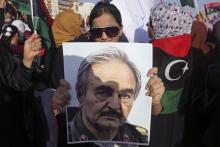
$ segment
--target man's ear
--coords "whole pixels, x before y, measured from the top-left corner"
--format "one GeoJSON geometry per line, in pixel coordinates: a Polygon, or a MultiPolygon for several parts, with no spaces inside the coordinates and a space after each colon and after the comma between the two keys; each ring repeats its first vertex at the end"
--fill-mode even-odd
{"type": "Polygon", "coordinates": [[[81,105],[82,102],[82,97],[77,97],[78,100],[81,105]]]}
{"type": "Polygon", "coordinates": [[[77,100],[78,100],[81,105],[83,100],[83,95],[80,90],[77,89],[77,86],[76,88],[76,92],[77,100]]]}
{"type": "Polygon", "coordinates": [[[80,96],[78,99],[78,100],[80,104],[81,106],[84,100],[85,96],[80,96]]]}

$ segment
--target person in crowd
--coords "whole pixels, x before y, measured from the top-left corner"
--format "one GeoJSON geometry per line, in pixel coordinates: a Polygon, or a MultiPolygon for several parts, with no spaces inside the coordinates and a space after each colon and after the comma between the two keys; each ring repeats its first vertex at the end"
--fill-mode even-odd
{"type": "Polygon", "coordinates": [[[29,32],[31,35],[31,30],[28,25],[21,20],[17,19],[13,21],[12,21],[11,25],[16,26],[18,28],[19,34],[19,42],[22,43],[26,40],[26,38],[25,33],[29,32]]]}
{"type": "MultiPolygon", "coordinates": [[[[35,48],[41,48],[41,40],[38,35],[33,35],[25,42],[23,56],[21,62],[17,62],[13,57],[13,53],[10,49],[10,43],[2,42],[0,44],[0,82],[0,111],[2,119],[1,120],[0,132],[2,140],[1,141],[1,145],[5,147],[20,146],[39,147],[43,147],[46,145],[47,135],[47,131],[45,122],[40,103],[34,98],[33,93],[31,89],[32,85],[32,79],[31,81],[32,73],[32,63],[36,55],[38,55],[40,51],[35,48]]],[[[6,32],[2,32],[7,36],[11,36],[13,31],[11,26],[6,26],[6,32]]]]}
{"type": "Polygon", "coordinates": [[[181,145],[182,141],[183,132],[184,124],[184,116],[180,113],[183,107],[182,103],[187,97],[185,88],[188,83],[189,78],[192,70],[192,61],[190,49],[191,41],[191,33],[192,23],[193,19],[191,18],[190,14],[183,12],[182,8],[174,4],[163,3],[154,6],[150,12],[150,17],[148,25],[149,29],[150,36],[152,37],[153,51],[153,65],[159,68],[158,75],[162,80],[166,89],[164,94],[161,100],[163,111],[157,116],[152,116],[151,127],[151,135],[150,146],[155,147],[177,147],[181,145]]]}
{"type": "Polygon", "coordinates": [[[22,53],[23,53],[23,47],[21,52],[21,48],[18,47],[19,39],[19,32],[17,28],[18,27],[16,27],[12,25],[9,25],[7,26],[2,30],[0,42],[6,44],[8,46],[9,46],[10,51],[14,54],[12,55],[18,55],[22,53]]]}
{"type": "Polygon", "coordinates": [[[82,23],[81,17],[78,13],[77,15],[73,10],[67,10],[60,13],[56,16],[52,26],[52,30],[53,34],[57,49],[55,49],[53,54],[54,54],[52,70],[53,71],[51,77],[52,75],[52,83],[53,88],[57,88],[59,85],[59,80],[64,78],[64,73],[63,56],[62,43],[64,42],[68,42],[72,41],[78,37],[82,32],[82,27],[81,29],[82,23]]]}
{"type": "MultiPolygon", "coordinates": [[[[65,100],[66,99],[58,99],[57,96],[53,96],[54,92],[55,91],[49,88],[47,88],[42,90],[38,90],[33,83],[31,87],[32,87],[33,91],[32,93],[28,91],[28,92],[25,93],[31,93],[30,94],[31,97],[35,96],[38,101],[40,101],[40,102],[44,108],[43,108],[45,116],[48,123],[48,128],[50,132],[50,139],[48,139],[47,144],[48,147],[53,147],[57,142],[57,132],[55,128],[57,127],[55,117],[56,113],[52,112],[53,111],[51,106],[52,104],[57,105],[65,105],[67,104],[65,100]]],[[[8,46],[8,49],[12,56],[14,61],[17,63],[15,64],[21,64],[23,56],[23,45],[19,46],[18,44],[19,40],[19,33],[18,28],[12,25],[9,25],[5,27],[2,32],[2,37],[0,40],[0,44],[4,44],[4,45],[8,46]]],[[[43,107],[40,106],[39,107],[40,110],[43,107]]],[[[32,83],[35,81],[31,81],[32,83]]],[[[59,111],[61,111],[60,108],[59,111]]],[[[33,71],[33,66],[32,69],[33,71]]]]}
{"type": "Polygon", "coordinates": [[[81,33],[82,20],[80,15],[75,13],[73,10],[66,10],[60,13],[56,16],[52,26],[52,29],[56,45],[56,47],[61,47],[63,42],[68,42],[73,40],[78,37],[81,33]]]}
{"type": "Polygon", "coordinates": [[[220,86],[219,88],[220,76],[220,54],[219,50],[220,50],[219,46],[220,42],[220,21],[214,24],[209,40],[212,40],[214,44],[214,50],[210,53],[212,53],[209,59],[209,65],[203,64],[208,61],[198,62],[199,66],[205,65],[206,68],[203,67],[199,70],[206,70],[204,75],[199,83],[200,85],[199,90],[197,85],[193,83],[195,86],[192,92],[191,98],[192,96],[191,108],[187,116],[188,120],[187,121],[188,124],[186,130],[185,136],[186,142],[185,140],[183,146],[192,146],[199,147],[203,146],[216,147],[220,145],[219,138],[220,137],[219,130],[220,130],[219,123],[219,116],[218,112],[220,111],[219,108],[220,101],[219,100],[220,93],[219,92],[220,86]],[[187,136],[187,132],[188,134],[190,136],[187,136]]]}
{"type": "Polygon", "coordinates": [[[206,143],[207,145],[211,146],[220,146],[220,140],[219,142],[220,136],[220,120],[219,116],[220,108],[219,110],[220,100],[219,101],[220,93],[220,88],[219,84],[220,80],[220,20],[214,24],[212,32],[213,42],[214,40],[215,45],[214,56],[213,54],[211,65],[209,65],[208,71],[207,82],[208,90],[210,91],[209,102],[210,104],[208,108],[210,109],[210,111],[209,116],[211,117],[210,120],[210,125],[206,132],[205,137],[213,136],[213,140],[210,141],[206,143]]]}
{"type": "Polygon", "coordinates": [[[102,2],[98,2],[92,10],[90,14],[89,21],[90,31],[90,35],[85,37],[83,33],[79,38],[78,38],[74,41],[79,42],[128,42],[127,38],[126,37],[123,32],[122,18],[120,12],[116,6],[108,2],[104,2],[100,1],[102,2]]]}
{"type": "Polygon", "coordinates": [[[191,35],[192,33],[192,41],[191,48],[193,56],[193,68],[191,80],[189,87],[188,86],[189,91],[188,100],[186,103],[186,107],[185,124],[184,131],[183,146],[194,146],[196,147],[203,146],[203,134],[207,127],[207,121],[203,121],[204,117],[206,114],[202,111],[200,111],[203,106],[200,102],[204,100],[206,95],[201,96],[202,94],[205,90],[204,90],[206,86],[206,82],[208,67],[210,65],[213,52],[211,47],[208,45],[207,38],[208,31],[206,25],[201,21],[193,21],[191,35]],[[200,96],[202,97],[198,98],[199,94],[200,96]]]}
{"type": "Polygon", "coordinates": [[[212,39],[215,45],[214,50],[214,56],[212,62],[213,63],[219,63],[220,59],[220,38],[219,34],[220,30],[220,21],[218,21],[218,23],[217,21],[213,27],[212,34],[212,38],[214,39],[212,39]]]}
{"type": "Polygon", "coordinates": [[[14,4],[9,1],[6,2],[4,17],[5,15],[4,20],[4,24],[5,26],[11,24],[12,21],[16,19],[17,15],[17,10],[14,4]]]}
{"type": "MultiPolygon", "coordinates": [[[[123,32],[122,20],[120,12],[114,5],[107,2],[98,2],[92,10],[90,14],[90,18],[89,22],[90,24],[90,28],[91,28],[89,37],[87,36],[82,35],[74,40],[76,42],[100,42],[128,42],[127,38],[126,37],[123,32]],[[95,28],[94,32],[92,32],[92,28],[95,28]]],[[[59,132],[58,146],[63,146],[61,147],[67,146],[66,127],[65,114],[61,114],[57,116],[59,126],[64,126],[63,128],[59,127],[59,132]]],[[[163,82],[160,80],[158,80],[159,77],[151,72],[150,71],[152,70],[156,70],[155,74],[156,74],[158,69],[152,68],[154,69],[151,69],[148,74],[153,80],[147,84],[146,89],[149,89],[157,91],[164,90],[163,82]],[[157,83],[153,82],[156,81],[161,81],[157,83]]],[[[153,105],[152,109],[154,114],[158,114],[162,111],[162,107],[160,103],[160,96],[156,96],[154,97],[153,98],[152,106],[153,105]]],[[[77,146],[98,146],[95,144],[86,144],[82,143],[84,144],[77,144],[77,146]]],[[[149,92],[148,90],[147,94],[148,96],[149,92]]]]}
{"type": "MultiPolygon", "coordinates": [[[[127,123],[125,123],[132,107],[134,102],[138,96],[141,85],[141,77],[139,72],[134,63],[130,61],[125,53],[121,51],[116,48],[108,48],[106,49],[102,49],[89,55],[82,61],[78,70],[76,88],[77,97],[82,107],[78,109],[80,109],[69,124],[70,130],[70,135],[69,141],[73,142],[76,141],[87,141],[91,140],[106,141],[112,141],[110,140],[126,142],[144,143],[148,143],[148,132],[146,129],[127,123]],[[113,76],[111,72],[109,71],[115,72],[113,76]],[[137,129],[142,129],[142,132],[141,132],[137,129]]],[[[151,93],[151,95],[162,95],[164,91],[160,91],[157,93],[151,93]]]]}

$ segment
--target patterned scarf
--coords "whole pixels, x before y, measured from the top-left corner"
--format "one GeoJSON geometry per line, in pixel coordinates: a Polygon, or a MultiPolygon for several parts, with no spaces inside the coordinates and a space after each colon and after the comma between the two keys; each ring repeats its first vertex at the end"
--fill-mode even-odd
{"type": "Polygon", "coordinates": [[[175,36],[186,34],[190,34],[191,32],[192,22],[193,20],[189,13],[183,12],[181,7],[179,7],[174,4],[162,3],[163,4],[159,4],[152,8],[150,14],[150,22],[154,29],[154,39],[158,39],[175,36]]]}

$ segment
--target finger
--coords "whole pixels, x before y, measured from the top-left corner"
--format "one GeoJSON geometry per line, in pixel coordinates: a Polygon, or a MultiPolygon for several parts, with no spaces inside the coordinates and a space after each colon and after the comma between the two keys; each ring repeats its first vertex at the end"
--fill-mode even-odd
{"type": "Polygon", "coordinates": [[[154,67],[150,69],[147,74],[147,77],[149,77],[153,75],[156,75],[158,72],[158,68],[156,67],[154,67]]]}
{"type": "Polygon", "coordinates": [[[153,97],[157,95],[162,95],[163,94],[165,89],[163,85],[163,84],[158,85],[160,84],[156,85],[158,86],[152,87],[149,91],[149,96],[153,97]]]}
{"type": "Polygon", "coordinates": [[[157,104],[161,104],[161,97],[158,93],[158,95],[152,96],[152,105],[157,104]]]}
{"type": "Polygon", "coordinates": [[[39,39],[34,39],[32,43],[37,44],[41,44],[42,40],[41,42],[41,38],[37,38],[39,39]]]}
{"type": "Polygon", "coordinates": [[[63,79],[59,79],[61,80],[58,82],[60,82],[60,86],[65,88],[69,90],[70,88],[71,90],[71,87],[69,83],[67,83],[69,82],[63,79]]]}
{"type": "Polygon", "coordinates": [[[35,56],[39,55],[41,51],[39,50],[34,50],[33,56],[34,55],[35,56]]]}
{"type": "Polygon", "coordinates": [[[69,100],[70,99],[70,95],[68,91],[69,90],[67,90],[63,87],[58,87],[56,92],[54,93],[56,94],[55,97],[55,101],[57,101],[57,103],[62,104],[62,103],[66,104],[69,100]]]}
{"type": "Polygon", "coordinates": [[[153,85],[155,84],[153,83],[162,82],[160,78],[156,75],[152,75],[154,76],[151,76],[145,88],[146,90],[150,90],[148,89],[153,85]]]}
{"type": "Polygon", "coordinates": [[[34,50],[42,48],[42,46],[41,42],[36,42],[32,43],[32,49],[34,49],[34,50]]]}
{"type": "Polygon", "coordinates": [[[29,39],[24,42],[32,43],[33,42],[35,38],[34,39],[34,35],[32,35],[29,39]]]}
{"type": "Polygon", "coordinates": [[[68,102],[67,98],[68,99],[63,93],[56,93],[53,98],[55,103],[59,105],[66,105],[68,102]]]}
{"type": "Polygon", "coordinates": [[[66,106],[60,106],[59,104],[58,108],[58,112],[62,113],[66,111],[66,106]]]}
{"type": "Polygon", "coordinates": [[[148,96],[150,96],[154,95],[158,93],[163,93],[164,91],[164,84],[160,78],[155,75],[156,76],[152,76],[148,82],[145,88],[147,91],[145,94],[148,96]]]}
{"type": "Polygon", "coordinates": [[[40,37],[37,33],[33,33],[35,34],[31,35],[35,38],[33,39],[36,39],[40,37]]]}

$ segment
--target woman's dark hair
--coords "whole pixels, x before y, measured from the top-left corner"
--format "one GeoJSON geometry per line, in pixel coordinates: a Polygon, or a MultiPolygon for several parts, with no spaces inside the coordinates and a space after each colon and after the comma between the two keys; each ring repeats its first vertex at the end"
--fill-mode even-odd
{"type": "Polygon", "coordinates": [[[90,14],[89,21],[90,27],[94,26],[93,25],[93,20],[98,17],[99,17],[103,14],[106,13],[112,15],[115,19],[117,23],[118,23],[121,28],[122,26],[122,21],[121,14],[117,7],[114,5],[107,2],[99,1],[101,2],[98,2],[92,10],[90,14]]]}
{"type": "Polygon", "coordinates": [[[4,30],[3,28],[1,35],[2,33],[2,35],[1,39],[3,43],[9,46],[10,46],[11,41],[13,37],[17,32],[18,34],[18,30],[16,26],[10,25],[8,25],[4,27],[4,30]]]}

